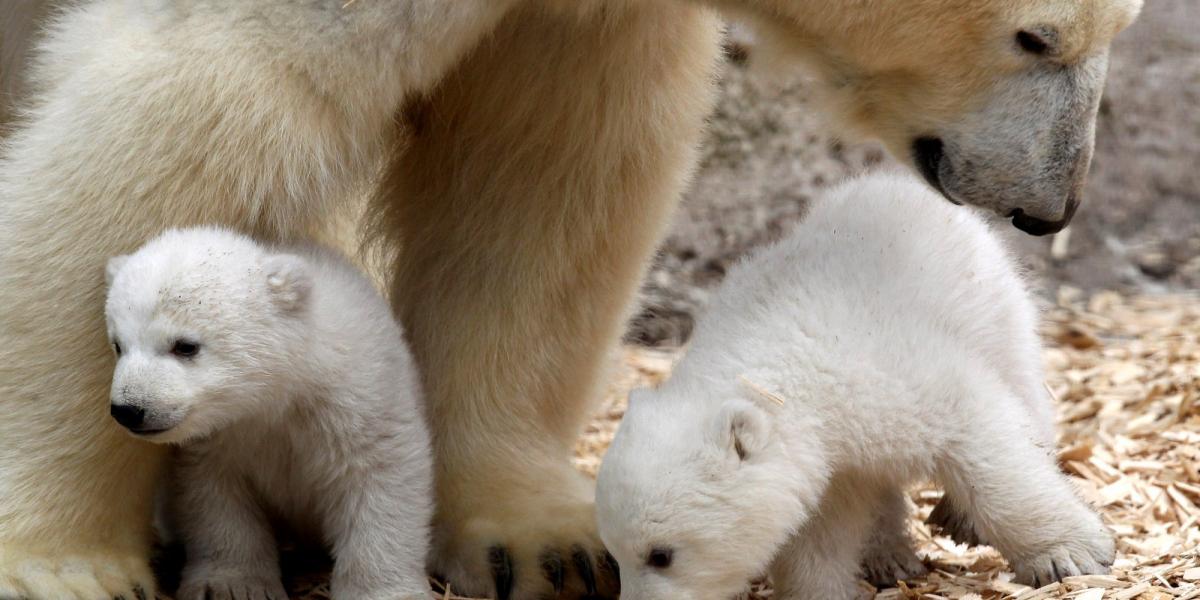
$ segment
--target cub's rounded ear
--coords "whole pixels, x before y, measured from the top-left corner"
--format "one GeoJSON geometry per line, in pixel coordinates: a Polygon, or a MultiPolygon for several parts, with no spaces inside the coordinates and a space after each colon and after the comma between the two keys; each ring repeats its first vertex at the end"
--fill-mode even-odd
{"type": "Polygon", "coordinates": [[[281,309],[287,312],[300,311],[306,307],[310,296],[313,283],[308,264],[301,257],[285,254],[269,256],[264,260],[263,269],[266,276],[266,283],[273,300],[281,309]]]}
{"type": "Polygon", "coordinates": [[[106,287],[111,287],[116,275],[127,262],[130,256],[126,255],[118,255],[109,259],[106,265],[105,276],[106,287]]]}
{"type": "Polygon", "coordinates": [[[767,449],[774,431],[769,422],[768,415],[763,409],[748,401],[738,398],[725,402],[716,421],[719,428],[717,438],[725,448],[743,462],[752,459],[767,449]]]}

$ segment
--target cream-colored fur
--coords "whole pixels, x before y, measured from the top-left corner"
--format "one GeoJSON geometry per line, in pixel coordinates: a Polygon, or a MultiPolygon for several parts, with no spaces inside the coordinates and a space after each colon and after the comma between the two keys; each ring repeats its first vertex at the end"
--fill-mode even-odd
{"type": "MultiPolygon", "coordinates": [[[[281,242],[303,237],[346,238],[342,215],[367,193],[373,245],[387,264],[398,311],[431,396],[439,501],[432,568],[451,577],[459,590],[525,599],[563,587],[569,594],[614,592],[592,521],[591,486],[567,460],[608,349],[617,338],[634,288],[692,165],[704,116],[710,107],[719,45],[719,21],[700,0],[478,0],[168,1],[95,0],[64,10],[43,41],[0,165],[0,479],[0,596],[25,593],[50,598],[110,596],[152,586],[147,568],[150,499],[162,455],[153,447],[127,438],[104,414],[112,357],[106,352],[100,310],[103,257],[130,251],[165,227],[213,223],[281,242]]],[[[979,107],[999,89],[1022,95],[1028,73],[1105,53],[1110,36],[1131,14],[1132,0],[1089,1],[1090,10],[1041,13],[1033,2],[925,0],[919,14],[874,1],[832,9],[827,3],[741,0],[721,6],[758,15],[800,48],[800,57],[868,132],[882,137],[905,159],[912,135],[944,135],[948,161],[999,146],[970,133],[1011,121],[979,107]],[[1014,47],[1014,32],[1032,21],[1058,27],[1062,56],[1033,59],[1014,47]],[[978,74],[997,63],[1006,69],[995,85],[981,85],[978,74]],[[954,39],[958,52],[906,41],[954,39]],[[858,94],[849,82],[882,81],[858,94]],[[949,35],[963,27],[986,36],[949,35]]],[[[1062,196],[1014,193],[1046,182],[980,170],[971,193],[949,186],[947,194],[1003,213],[1018,208],[1046,220],[1061,216],[1062,196]]],[[[1017,130],[1026,137],[1062,119],[1064,98],[1036,96],[1017,130]]],[[[28,18],[0,22],[0,56],[21,56],[16,32],[28,18]]],[[[1065,137],[1090,144],[1091,114],[1074,110],[1065,137]]],[[[1049,168],[1064,182],[1079,170],[1065,163],[1049,168]]]]}
{"type": "Polygon", "coordinates": [[[771,64],[799,59],[820,77],[825,103],[846,132],[857,132],[881,139],[896,157],[914,164],[945,196],[955,202],[981,206],[1008,218],[1025,231],[1039,235],[1057,231],[1068,223],[1082,199],[1082,186],[1091,160],[1095,115],[1104,83],[1109,42],[1140,12],[1141,0],[1021,0],[983,3],[971,0],[915,0],[898,3],[876,2],[856,3],[860,10],[835,10],[827,4],[791,0],[715,0],[759,28],[771,64]],[[1016,32],[1033,33],[1046,47],[1040,54],[1021,49],[1016,32]]]}
{"type": "Polygon", "coordinates": [[[26,94],[26,67],[32,52],[31,45],[32,40],[37,34],[38,24],[45,19],[51,7],[51,0],[23,0],[19,2],[8,2],[0,3],[0,136],[4,133],[12,116],[14,103],[26,94]]]}

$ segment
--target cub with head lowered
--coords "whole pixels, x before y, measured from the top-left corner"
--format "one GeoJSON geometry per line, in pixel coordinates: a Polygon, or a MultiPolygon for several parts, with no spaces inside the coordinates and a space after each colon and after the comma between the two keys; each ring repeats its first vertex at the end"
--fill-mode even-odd
{"type": "Polygon", "coordinates": [[[942,483],[963,524],[1003,552],[1023,583],[1040,584],[1071,575],[1104,572],[1115,554],[1111,535],[1058,470],[1053,454],[1053,407],[1043,387],[1035,310],[1001,244],[975,214],[934,201],[933,192],[908,179],[884,176],[851,182],[817,203],[795,233],[732,270],[671,379],[656,391],[637,391],[599,474],[597,511],[600,535],[619,563],[624,599],[727,598],[742,589],[752,577],[770,569],[779,599],[852,599],[862,563],[873,577],[921,569],[908,538],[903,486],[929,477],[942,483]]]}
{"type": "Polygon", "coordinates": [[[421,393],[416,368],[388,306],[364,276],[341,257],[318,247],[271,249],[223,229],[170,230],[132,254],[109,260],[106,314],[110,340],[118,358],[111,391],[111,415],[138,438],[182,445],[170,485],[169,514],[185,545],[188,560],[178,596],[184,600],[285,598],[270,518],[280,519],[328,544],[335,558],[332,587],[335,598],[426,598],[428,587],[424,572],[432,510],[432,458],[429,438],[419,404],[421,393]]]}

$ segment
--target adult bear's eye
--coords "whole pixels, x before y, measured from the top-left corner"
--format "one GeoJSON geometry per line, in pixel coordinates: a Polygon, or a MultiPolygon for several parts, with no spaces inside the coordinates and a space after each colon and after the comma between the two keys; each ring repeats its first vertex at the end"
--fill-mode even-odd
{"type": "Polygon", "coordinates": [[[671,566],[673,559],[673,550],[668,547],[657,547],[651,549],[650,553],[648,554],[646,564],[651,567],[658,569],[664,569],[671,566]]]}
{"type": "Polygon", "coordinates": [[[1026,52],[1036,55],[1042,55],[1047,54],[1050,49],[1052,34],[1046,31],[1040,31],[1020,30],[1016,35],[1016,42],[1026,52]]]}
{"type": "Polygon", "coordinates": [[[172,346],[171,351],[172,354],[178,357],[185,358],[191,358],[197,355],[201,344],[187,340],[181,339],[175,341],[172,346]]]}

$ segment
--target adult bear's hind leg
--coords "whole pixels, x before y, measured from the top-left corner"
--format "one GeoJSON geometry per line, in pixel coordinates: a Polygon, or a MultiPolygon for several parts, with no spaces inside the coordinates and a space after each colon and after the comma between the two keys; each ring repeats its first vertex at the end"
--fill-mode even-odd
{"type": "Polygon", "coordinates": [[[436,444],[438,503],[431,568],[450,580],[456,593],[526,599],[553,596],[557,587],[568,597],[614,595],[617,580],[594,530],[593,484],[571,466],[572,450],[607,357],[618,338],[637,285],[689,171],[704,117],[710,108],[720,32],[714,16],[678,1],[596,4],[587,12],[577,7],[532,5],[512,16],[428,97],[414,103],[406,113],[416,134],[393,161],[374,209],[378,230],[398,256],[392,292],[425,380],[436,444]]]}

